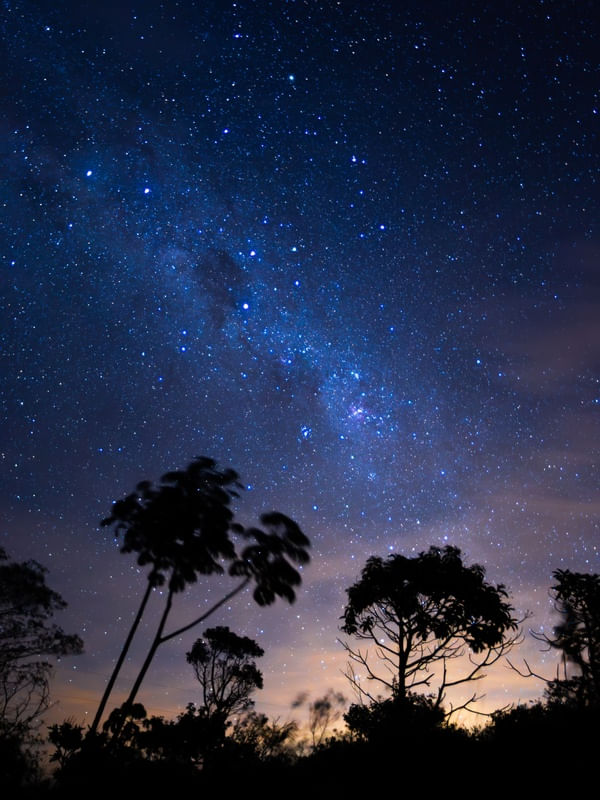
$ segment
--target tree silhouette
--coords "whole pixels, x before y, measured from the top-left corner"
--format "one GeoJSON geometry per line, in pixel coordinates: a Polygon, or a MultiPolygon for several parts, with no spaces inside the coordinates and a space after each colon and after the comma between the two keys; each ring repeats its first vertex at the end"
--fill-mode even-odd
{"type": "Polygon", "coordinates": [[[375,701],[369,705],[361,704],[352,704],[344,716],[345,721],[352,737],[357,740],[367,741],[381,746],[392,743],[395,747],[399,738],[421,736],[426,735],[444,722],[444,713],[441,707],[436,704],[433,699],[424,695],[413,694],[409,692],[404,698],[393,696],[384,700],[375,701]]]}
{"type": "Polygon", "coordinates": [[[183,765],[188,764],[205,767],[223,747],[225,742],[226,726],[220,715],[208,715],[203,708],[197,708],[193,703],[189,703],[185,711],[178,715],[177,719],[168,721],[160,717],[152,717],[143,722],[144,729],[137,734],[137,744],[149,759],[166,761],[183,765]]]}
{"type": "Polygon", "coordinates": [[[534,638],[561,652],[562,656],[555,680],[550,680],[532,671],[526,661],[527,673],[511,665],[518,673],[526,677],[536,677],[546,682],[545,696],[549,703],[598,708],[600,704],[600,576],[596,574],[577,573],[558,569],[552,573],[557,583],[550,588],[555,608],[562,618],[561,622],[555,627],[552,636],[542,633],[533,633],[534,638]]]}
{"type": "Polygon", "coordinates": [[[339,719],[346,704],[346,698],[342,693],[329,689],[323,696],[318,698],[309,704],[309,717],[308,724],[313,748],[317,747],[323,743],[326,733],[331,725],[339,719]]]}
{"type": "Polygon", "coordinates": [[[282,723],[277,720],[269,720],[266,715],[251,711],[236,719],[231,732],[231,739],[238,747],[262,761],[284,757],[291,754],[291,747],[297,732],[297,724],[293,721],[282,723]]]}
{"type": "Polygon", "coordinates": [[[5,736],[23,736],[34,726],[49,705],[49,681],[52,670],[51,658],[82,653],[83,644],[79,636],[67,633],[50,621],[55,613],[65,608],[66,604],[60,595],[48,587],[45,580],[46,569],[33,560],[20,563],[9,562],[6,552],[0,547],[0,733],[5,736]]]}
{"type": "Polygon", "coordinates": [[[187,579],[193,582],[197,573],[209,574],[224,572],[218,558],[232,559],[236,555],[229,534],[229,526],[234,516],[229,506],[239,487],[237,474],[232,470],[219,471],[211,458],[196,458],[184,472],[174,472],[163,475],[157,488],[147,481],[139,483],[135,491],[123,499],[114,503],[111,515],[101,521],[102,526],[114,525],[116,535],[123,535],[122,553],[137,552],[139,566],[150,566],[146,589],[131,627],[106,687],[90,729],[91,734],[96,731],[119,673],[140,623],[153,589],[163,586],[168,579],[170,593],[183,590],[187,579]]]}
{"type": "Polygon", "coordinates": [[[82,726],[76,724],[72,718],[64,721],[60,724],[57,723],[49,727],[48,740],[55,748],[54,752],[50,755],[50,762],[58,762],[59,770],[64,768],[75,753],[79,751],[82,745],[84,738],[82,726]]]}
{"type": "Polygon", "coordinates": [[[254,690],[263,688],[263,677],[254,660],[264,655],[264,650],[251,638],[238,635],[225,626],[207,629],[203,635],[205,639],[198,639],[186,655],[202,688],[203,707],[209,716],[217,715],[225,721],[232,715],[250,710],[254,704],[250,696],[254,690]]]}
{"type": "MultiPolygon", "coordinates": [[[[337,692],[330,688],[320,697],[308,703],[308,728],[311,739],[311,745],[313,750],[323,744],[328,730],[342,715],[343,711],[347,704],[347,700],[341,692],[337,692]]],[[[301,707],[308,701],[308,692],[301,692],[292,703],[292,708],[296,709],[301,707]]]]}
{"type": "MultiPolygon", "coordinates": [[[[518,640],[517,625],[503,585],[495,586],[484,581],[485,570],[480,565],[464,566],[459,548],[448,546],[441,549],[434,546],[412,559],[395,553],[386,559],[374,556],[368,559],[358,582],[348,589],[348,602],[344,612],[342,631],[373,644],[382,669],[378,672],[370,661],[368,650],[362,651],[342,642],[350,658],[347,676],[360,695],[377,702],[354,673],[353,662],[366,670],[367,678],[388,690],[393,698],[404,701],[414,689],[435,688],[434,706],[441,707],[448,689],[483,677],[482,670],[497,661],[518,640]],[[461,668],[450,668],[455,661],[461,668]]],[[[472,710],[471,705],[480,698],[475,694],[465,702],[449,710],[448,715],[462,708],[472,710]]]]}
{"type": "Polygon", "coordinates": [[[309,542],[295,522],[279,512],[264,514],[260,519],[266,530],[234,524],[230,503],[240,487],[236,471],[218,469],[214,460],[199,456],[183,471],[170,472],[162,476],[158,487],[146,481],[137,485],[136,491],[114,504],[111,515],[102,521],[102,525],[114,525],[116,535],[123,535],[122,553],[138,553],[138,564],[150,567],[147,586],[137,613],[109,681],[90,729],[91,735],[96,731],[108,699],[154,588],[166,585],[165,603],[153,641],[123,708],[123,715],[133,703],[147,671],[159,646],[193,628],[253,582],[253,597],[259,605],[270,605],[279,595],[292,603],[295,598],[295,588],[302,580],[292,564],[307,564],[309,542]],[[196,581],[199,575],[224,574],[223,562],[229,563],[229,575],[240,579],[236,585],[199,617],[169,633],[165,633],[165,626],[172,608],[174,596],[196,581]],[[232,535],[243,542],[250,542],[237,554],[232,535]]]}
{"type": "Polygon", "coordinates": [[[550,682],[546,690],[549,699],[568,701],[584,706],[598,706],[600,702],[600,575],[576,573],[566,570],[556,570],[553,575],[557,582],[552,588],[556,608],[563,617],[562,621],[554,630],[554,638],[547,640],[552,647],[562,651],[565,665],[565,679],[550,682]],[[575,666],[576,674],[568,678],[567,673],[567,664],[575,666]]]}

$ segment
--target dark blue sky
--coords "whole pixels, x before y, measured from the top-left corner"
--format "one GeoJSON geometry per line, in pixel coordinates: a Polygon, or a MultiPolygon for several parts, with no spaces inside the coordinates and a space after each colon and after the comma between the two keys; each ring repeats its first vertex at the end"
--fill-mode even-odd
{"type": "MultiPolygon", "coordinates": [[[[598,572],[600,360],[598,189],[598,58],[593,2],[478,3],[156,2],[51,3],[6,1],[2,13],[4,96],[2,106],[2,471],[0,544],[15,558],[34,557],[50,568],[49,582],[69,600],[68,625],[84,637],[87,654],[60,669],[54,690],[78,719],[92,709],[143,587],[143,577],[97,522],[134,485],[205,454],[238,471],[248,489],[238,506],[245,521],[273,507],[297,519],[314,546],[297,605],[258,613],[248,598],[215,620],[258,639],[266,651],[265,710],[277,712],[301,689],[344,688],[343,655],[335,638],[347,588],[370,554],[415,553],[432,545],[455,544],[511,589],[517,609],[534,611],[533,628],[549,622],[551,573],[556,567],[598,572]]],[[[165,649],[148,679],[147,706],[167,713],[194,699],[193,678],[183,656],[194,635],[165,649]]],[[[182,618],[220,594],[216,580],[181,598],[182,618]]],[[[515,686],[509,674],[493,684],[501,699],[540,694],[540,685],[515,686]]]]}

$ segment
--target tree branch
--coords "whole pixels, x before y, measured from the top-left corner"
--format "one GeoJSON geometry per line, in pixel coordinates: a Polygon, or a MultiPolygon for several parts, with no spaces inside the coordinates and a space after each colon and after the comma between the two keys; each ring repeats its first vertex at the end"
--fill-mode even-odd
{"type": "Polygon", "coordinates": [[[235,596],[249,585],[251,578],[247,577],[240,584],[222,598],[203,614],[191,622],[160,638],[160,644],[169,640],[186,632],[204,621],[224,604],[235,596]]]}

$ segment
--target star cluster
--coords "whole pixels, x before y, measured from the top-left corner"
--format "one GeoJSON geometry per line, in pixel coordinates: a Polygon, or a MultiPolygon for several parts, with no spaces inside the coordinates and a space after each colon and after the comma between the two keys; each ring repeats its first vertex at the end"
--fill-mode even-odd
{"type": "MultiPolygon", "coordinates": [[[[598,572],[598,484],[600,381],[598,242],[598,60],[593,3],[580,2],[487,3],[250,2],[41,3],[7,0],[3,10],[4,53],[2,294],[2,545],[15,557],[33,556],[51,568],[50,580],[72,605],[68,615],[88,645],[63,701],[87,714],[116,653],[144,578],[97,523],[134,484],[206,454],[238,470],[247,487],[238,507],[249,519],[273,507],[297,519],[314,545],[297,606],[260,612],[250,602],[223,615],[223,623],[257,638],[270,654],[267,703],[290,700],[295,689],[339,685],[342,656],[335,640],[345,592],[368,556],[452,542],[512,589],[516,607],[535,611],[534,625],[549,624],[548,588],[555,567],[598,572]]],[[[153,697],[160,710],[184,706],[194,689],[182,658],[184,642],[157,661],[153,697]],[[188,696],[162,696],[179,680],[188,696]]],[[[220,588],[192,592],[183,605],[193,609],[220,588]]]]}

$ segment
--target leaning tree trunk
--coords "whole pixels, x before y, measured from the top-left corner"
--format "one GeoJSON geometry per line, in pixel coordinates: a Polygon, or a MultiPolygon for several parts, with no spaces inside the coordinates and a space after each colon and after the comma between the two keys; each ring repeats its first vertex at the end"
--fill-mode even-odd
{"type": "Polygon", "coordinates": [[[250,582],[250,578],[246,578],[218,601],[206,612],[191,622],[164,636],[163,631],[172,606],[173,590],[169,589],[166,605],[153,641],[145,660],[127,699],[121,709],[117,726],[114,734],[114,741],[117,741],[126,718],[132,707],[141,685],[159,646],[169,640],[186,632],[201,623],[220,607],[246,588],[250,582]]]}
{"type": "Polygon", "coordinates": [[[123,647],[104,692],[97,711],[89,731],[88,735],[92,735],[96,732],[111,693],[121,668],[127,655],[130,646],[140,623],[152,590],[154,586],[149,576],[147,588],[133,623],[123,647]]]}

